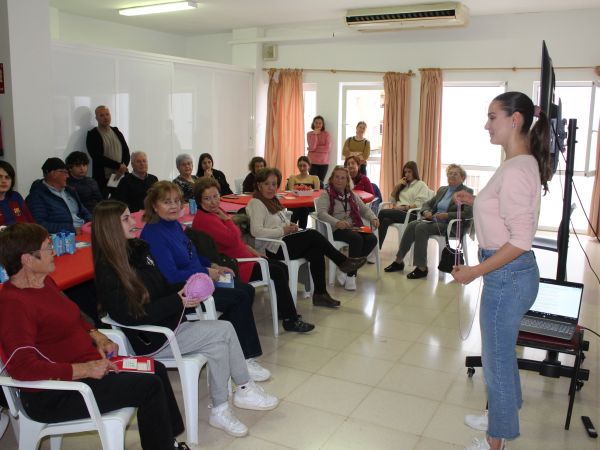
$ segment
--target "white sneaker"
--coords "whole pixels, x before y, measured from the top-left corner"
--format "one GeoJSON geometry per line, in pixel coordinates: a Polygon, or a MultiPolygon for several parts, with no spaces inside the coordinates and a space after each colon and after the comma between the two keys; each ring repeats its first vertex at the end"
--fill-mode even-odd
{"type": "Polygon", "coordinates": [[[228,402],[225,402],[220,405],[211,409],[209,420],[209,424],[214,427],[223,430],[228,434],[235,437],[242,437],[248,434],[248,428],[236,418],[228,402]]]}
{"type": "Polygon", "coordinates": [[[465,415],[464,419],[464,423],[471,428],[480,431],[487,431],[488,427],[488,415],[487,411],[482,415],[465,415]]]}
{"type": "Polygon", "coordinates": [[[3,436],[8,426],[9,422],[9,418],[7,414],[0,407],[0,438],[3,436]]]}
{"type": "Polygon", "coordinates": [[[233,402],[236,407],[244,409],[259,410],[271,410],[278,406],[279,401],[278,398],[269,394],[265,393],[263,389],[252,381],[251,381],[245,385],[237,387],[233,397],[233,402]]]}
{"type": "MultiPolygon", "coordinates": [[[[491,447],[488,443],[486,438],[482,438],[473,438],[471,443],[469,446],[465,447],[465,450],[490,450],[491,447]]],[[[505,450],[507,449],[506,442],[505,440],[502,440],[502,443],[501,450],[505,450]]]]}
{"type": "Polygon", "coordinates": [[[368,255],[367,259],[367,263],[370,264],[375,264],[377,260],[376,256],[376,252],[374,251],[373,251],[368,255]]]}
{"type": "Polygon", "coordinates": [[[339,270],[337,270],[336,278],[339,285],[341,286],[345,286],[347,275],[339,270]]]}
{"type": "Polygon", "coordinates": [[[269,379],[271,375],[270,371],[263,367],[253,358],[246,359],[246,361],[248,370],[251,380],[260,382],[265,381],[269,379]]]}
{"type": "Polygon", "coordinates": [[[344,286],[344,289],[350,291],[356,291],[356,276],[347,276],[344,286]]]}

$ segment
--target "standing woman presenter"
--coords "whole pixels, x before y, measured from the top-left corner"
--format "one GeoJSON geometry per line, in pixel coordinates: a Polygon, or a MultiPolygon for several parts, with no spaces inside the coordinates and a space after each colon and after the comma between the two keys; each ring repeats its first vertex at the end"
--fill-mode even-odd
{"type": "Polygon", "coordinates": [[[454,201],[474,205],[474,220],[479,246],[479,264],[474,266],[456,266],[452,273],[457,282],[466,284],[483,275],[483,288],[481,297],[480,324],[482,340],[482,363],[488,398],[488,422],[486,439],[474,439],[468,450],[502,450],[506,448],[506,440],[519,437],[519,410],[522,404],[522,398],[517,359],[515,350],[521,318],[534,302],[539,288],[539,271],[531,246],[537,227],[541,197],[541,185],[547,193],[547,183],[552,174],[549,162],[549,129],[547,117],[541,111],[535,124],[531,127],[536,110],[530,98],[519,92],[507,92],[496,97],[490,104],[485,129],[489,132],[491,144],[502,145],[506,155],[505,159],[487,184],[476,198],[465,191],[456,192],[454,201]]]}

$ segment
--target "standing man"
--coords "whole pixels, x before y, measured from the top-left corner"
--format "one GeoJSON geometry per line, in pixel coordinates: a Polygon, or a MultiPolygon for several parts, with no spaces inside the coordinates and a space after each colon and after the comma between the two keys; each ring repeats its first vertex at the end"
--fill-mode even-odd
{"type": "Polygon", "coordinates": [[[127,167],[130,161],[130,155],[129,148],[122,133],[115,127],[111,127],[111,114],[109,109],[105,105],[100,105],[95,110],[95,114],[98,126],[87,132],[86,145],[87,149],[93,161],[92,176],[97,182],[105,198],[107,198],[110,190],[107,186],[107,182],[112,174],[116,174],[118,178],[122,177],[127,171],[127,167]]]}
{"type": "Polygon", "coordinates": [[[111,199],[119,200],[127,204],[130,212],[135,212],[144,209],[144,200],[148,190],[152,185],[158,181],[156,176],[148,173],[148,163],[146,153],[140,151],[132,153],[131,157],[132,161],[132,173],[127,173],[120,182],[114,193],[111,195],[111,199]]]}

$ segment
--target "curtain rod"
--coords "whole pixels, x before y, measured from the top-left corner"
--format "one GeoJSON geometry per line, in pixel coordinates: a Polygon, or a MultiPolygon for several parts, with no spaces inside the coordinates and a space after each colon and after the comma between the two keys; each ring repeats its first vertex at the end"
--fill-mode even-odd
{"type": "MultiPolygon", "coordinates": [[[[306,72],[320,72],[341,73],[348,73],[371,74],[377,74],[384,75],[388,72],[377,71],[359,70],[335,69],[297,69],[306,72]]],[[[263,68],[263,71],[276,70],[286,70],[281,68],[263,68]]],[[[409,72],[403,74],[411,76],[415,76],[415,73],[411,70],[407,71],[409,72]]]]}
{"type": "MultiPolygon", "coordinates": [[[[538,66],[539,67],[480,67],[458,68],[442,68],[439,70],[446,71],[503,71],[534,70],[538,71],[542,68],[538,66]]],[[[557,70],[578,70],[587,69],[594,70],[594,67],[590,66],[555,66],[554,69],[557,70]]]]}

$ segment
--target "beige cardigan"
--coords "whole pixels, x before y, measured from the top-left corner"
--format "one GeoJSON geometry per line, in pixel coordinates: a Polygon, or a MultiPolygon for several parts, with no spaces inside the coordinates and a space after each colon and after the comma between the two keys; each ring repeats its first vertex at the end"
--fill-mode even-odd
{"type": "MultiPolygon", "coordinates": [[[[261,238],[282,239],[284,236],[283,226],[288,224],[284,210],[276,214],[271,214],[261,200],[253,198],[246,207],[246,213],[250,218],[250,233],[256,238],[261,238]]],[[[267,242],[256,240],[255,245],[256,249],[260,251],[268,250],[273,253],[277,253],[281,244],[271,242],[267,242]]]]}
{"type": "MultiPolygon", "coordinates": [[[[352,220],[350,216],[350,210],[346,211],[345,212],[341,201],[335,199],[333,213],[329,215],[329,204],[330,200],[327,190],[323,190],[318,198],[316,202],[317,214],[318,219],[331,224],[334,229],[337,222],[343,220],[347,222],[352,226],[352,220]]],[[[365,205],[358,195],[353,193],[356,202],[359,208],[359,212],[362,218],[370,222],[372,220],[377,218],[368,205],[365,205]]]]}

